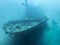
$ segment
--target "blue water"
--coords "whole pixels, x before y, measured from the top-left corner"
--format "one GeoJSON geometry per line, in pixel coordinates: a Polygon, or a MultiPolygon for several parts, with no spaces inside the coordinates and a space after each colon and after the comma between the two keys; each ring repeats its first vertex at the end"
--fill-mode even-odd
{"type": "MultiPolygon", "coordinates": [[[[48,28],[46,29],[45,30],[43,34],[43,41],[44,45],[60,45],[60,4],[59,6],[60,2],[59,0],[36,0],[34,1],[30,0],[30,3],[28,0],[29,3],[35,6],[36,6],[41,13],[40,13],[41,15],[45,14],[49,19],[47,23],[48,24],[48,28]],[[40,11],[40,10],[41,10],[42,11],[40,11]]],[[[20,4],[25,3],[24,0],[0,0],[0,45],[5,45],[10,42],[8,41],[11,41],[11,38],[7,35],[5,33],[2,29],[3,24],[4,24],[9,21],[12,20],[20,20],[24,18],[26,16],[24,14],[26,13],[24,12],[25,10],[24,6],[23,6],[20,4]],[[23,9],[23,10],[22,11],[22,9],[23,9]]]]}

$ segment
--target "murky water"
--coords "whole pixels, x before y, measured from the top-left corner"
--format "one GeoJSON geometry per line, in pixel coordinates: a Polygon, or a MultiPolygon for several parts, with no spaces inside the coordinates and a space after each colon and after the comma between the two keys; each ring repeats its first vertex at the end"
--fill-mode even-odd
{"type": "MultiPolygon", "coordinates": [[[[38,13],[40,15],[40,17],[42,17],[42,15],[44,15],[47,16],[49,19],[47,23],[48,25],[47,29],[44,29],[43,38],[42,40],[44,44],[43,45],[60,45],[60,5],[59,5],[60,4],[60,1],[59,0],[35,0],[35,1],[30,0],[28,2],[30,5],[33,5],[38,8],[35,10],[35,8],[34,7],[30,7],[30,8],[34,8],[32,12],[34,11],[33,15],[34,14],[33,16],[34,18],[38,17],[39,18],[37,15],[38,13]],[[36,13],[37,10],[40,12],[36,13]],[[35,15],[35,17],[34,16],[35,15]],[[36,15],[35,14],[36,14],[36,15]]],[[[25,11],[26,11],[26,7],[25,7],[25,0],[0,0],[0,45],[9,45],[9,42],[11,42],[12,39],[12,37],[8,36],[3,30],[2,27],[3,27],[3,24],[7,23],[8,22],[12,20],[20,20],[26,18],[26,15],[25,14],[27,13],[25,11]]],[[[31,9],[32,10],[32,9],[31,9]]],[[[30,11],[29,11],[30,12],[30,11]]],[[[30,17],[31,17],[31,16],[30,17]]]]}

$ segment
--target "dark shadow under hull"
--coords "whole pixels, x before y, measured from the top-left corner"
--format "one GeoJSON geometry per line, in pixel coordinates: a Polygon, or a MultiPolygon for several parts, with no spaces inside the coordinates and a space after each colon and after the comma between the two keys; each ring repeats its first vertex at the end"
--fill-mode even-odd
{"type": "Polygon", "coordinates": [[[15,33],[14,37],[13,37],[10,45],[39,45],[37,44],[42,45],[42,35],[43,33],[45,28],[47,28],[47,24],[45,20],[44,22],[41,23],[36,26],[25,31],[20,32],[16,33],[15,33]],[[39,43],[38,44],[38,42],[39,42],[39,43]]]}

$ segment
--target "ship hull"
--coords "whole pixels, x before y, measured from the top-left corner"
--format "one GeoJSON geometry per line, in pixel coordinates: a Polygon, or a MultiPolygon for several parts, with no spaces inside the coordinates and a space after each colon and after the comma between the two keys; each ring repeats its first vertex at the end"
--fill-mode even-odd
{"type": "Polygon", "coordinates": [[[42,35],[44,31],[47,27],[47,22],[46,21],[48,20],[46,20],[33,27],[27,30],[20,32],[14,34],[16,35],[14,35],[10,44],[11,45],[42,45],[42,37],[43,39],[42,35]]]}

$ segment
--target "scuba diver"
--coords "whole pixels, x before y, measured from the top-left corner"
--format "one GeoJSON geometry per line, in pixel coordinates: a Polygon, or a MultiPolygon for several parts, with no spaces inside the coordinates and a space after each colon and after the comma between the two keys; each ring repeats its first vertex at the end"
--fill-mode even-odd
{"type": "Polygon", "coordinates": [[[44,30],[47,26],[47,23],[48,19],[44,13],[43,14],[42,9],[40,13],[39,10],[36,6],[32,5],[34,4],[30,5],[32,4],[27,4],[27,0],[25,1],[25,5],[23,2],[22,6],[25,6],[26,9],[25,10],[26,13],[24,14],[25,16],[22,20],[18,20],[10,21],[6,23],[3,25],[3,30],[7,33],[5,34],[9,34],[9,38],[11,35],[12,39],[9,43],[8,45],[42,45],[42,35],[44,31],[44,30]]]}

